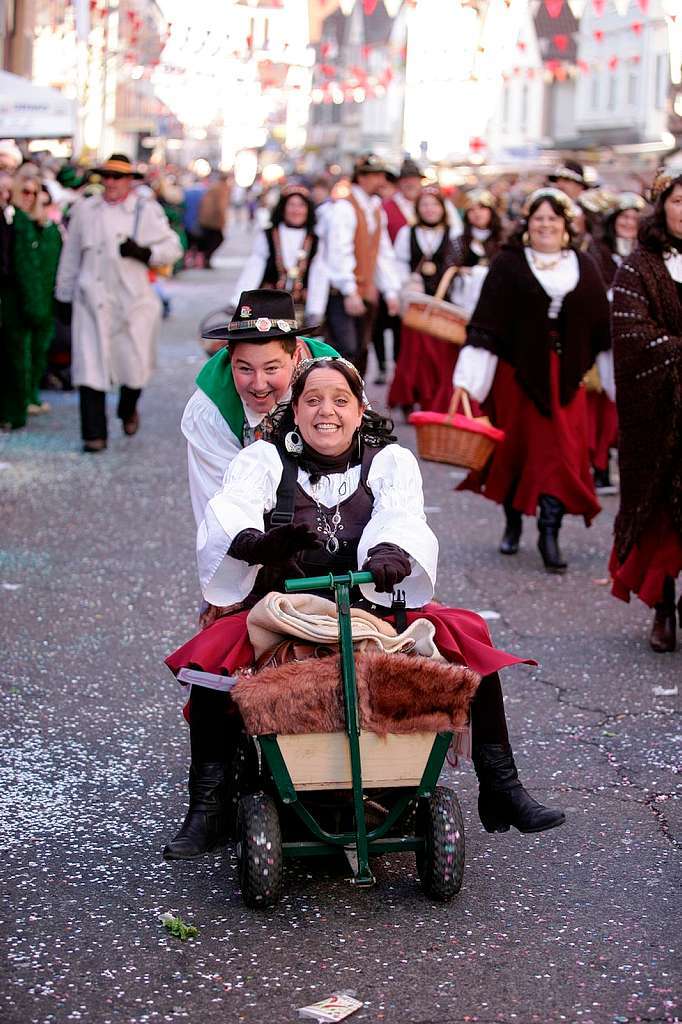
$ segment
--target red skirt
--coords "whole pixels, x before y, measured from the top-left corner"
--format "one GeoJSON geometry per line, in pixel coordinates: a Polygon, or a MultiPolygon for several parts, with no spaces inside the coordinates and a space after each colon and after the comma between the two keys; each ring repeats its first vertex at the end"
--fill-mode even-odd
{"type": "Polygon", "coordinates": [[[561,406],[559,395],[559,357],[552,351],[550,364],[551,382],[551,417],[544,417],[516,381],[514,369],[503,360],[499,361],[491,394],[494,410],[494,424],[505,432],[505,441],[497,446],[491,462],[483,474],[471,473],[458,489],[478,491],[499,504],[503,504],[510,498],[515,509],[528,515],[535,515],[540,495],[547,494],[560,500],[569,514],[582,515],[587,525],[600,511],[590,470],[587,429],[586,391],[581,386],[567,405],[561,406]]]}
{"type": "Polygon", "coordinates": [[[682,571],[682,536],[673,523],[668,509],[664,508],[653,518],[621,565],[614,548],[609,559],[609,572],[612,578],[612,595],[628,603],[632,592],[649,606],[653,607],[662,601],[664,581],[666,577],[676,578],[682,571]]]}
{"type": "Polygon", "coordinates": [[[602,392],[587,392],[588,434],[590,459],[593,466],[598,470],[605,471],[608,467],[610,449],[617,447],[618,435],[618,422],[616,404],[611,401],[606,393],[602,392]]]}
{"type": "MultiPolygon", "coordinates": [[[[509,666],[521,663],[536,665],[534,660],[521,658],[497,649],[493,645],[486,622],[476,613],[463,609],[453,609],[433,603],[420,610],[407,612],[408,623],[424,617],[435,625],[435,641],[439,651],[448,661],[467,666],[483,677],[509,666]]],[[[167,658],[165,662],[175,675],[184,667],[219,674],[232,674],[235,670],[253,664],[255,656],[249,640],[246,625],[247,612],[243,611],[220,619],[196,635],[167,658]]]]}
{"type": "Polygon", "coordinates": [[[423,410],[447,412],[453,391],[452,378],[460,349],[458,345],[443,341],[426,333],[403,327],[401,331],[400,349],[394,376],[388,396],[388,404],[390,408],[419,406],[423,410]]]}

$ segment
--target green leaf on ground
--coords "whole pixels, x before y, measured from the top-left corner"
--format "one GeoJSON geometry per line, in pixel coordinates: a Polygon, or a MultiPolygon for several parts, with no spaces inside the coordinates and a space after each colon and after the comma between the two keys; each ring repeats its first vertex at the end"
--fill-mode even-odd
{"type": "Polygon", "coordinates": [[[198,934],[198,930],[195,926],[185,923],[179,916],[175,916],[169,913],[163,913],[160,918],[167,930],[175,937],[179,938],[183,942],[190,938],[195,938],[198,934]]]}

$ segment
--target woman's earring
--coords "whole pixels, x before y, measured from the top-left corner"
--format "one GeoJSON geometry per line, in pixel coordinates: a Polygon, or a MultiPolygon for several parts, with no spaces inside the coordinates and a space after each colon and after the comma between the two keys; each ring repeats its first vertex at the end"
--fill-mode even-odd
{"type": "Polygon", "coordinates": [[[528,231],[525,231],[522,236],[522,242],[524,246],[524,247],[528,247],[530,244],[530,240],[528,231]]]}
{"type": "Polygon", "coordinates": [[[571,240],[570,233],[566,230],[564,230],[562,238],[562,248],[568,248],[571,240]]]}
{"type": "Polygon", "coordinates": [[[288,453],[299,457],[303,452],[303,442],[296,430],[292,430],[285,435],[285,448],[288,453]]]}

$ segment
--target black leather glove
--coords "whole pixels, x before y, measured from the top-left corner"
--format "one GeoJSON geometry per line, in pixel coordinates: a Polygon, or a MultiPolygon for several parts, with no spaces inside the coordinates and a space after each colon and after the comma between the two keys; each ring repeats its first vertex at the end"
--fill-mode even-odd
{"type": "Polygon", "coordinates": [[[54,299],[54,307],[55,317],[58,322],[66,326],[71,325],[72,319],[72,303],[68,302],[64,302],[54,299]]]}
{"type": "Polygon", "coordinates": [[[252,565],[281,565],[301,551],[313,549],[321,545],[320,535],[306,524],[295,525],[291,524],[273,528],[266,533],[253,529],[243,530],[235,537],[227,553],[234,558],[252,565]]]}
{"type": "Polygon", "coordinates": [[[382,543],[368,550],[368,557],[362,567],[363,571],[372,572],[374,579],[374,585],[377,592],[386,593],[391,593],[396,585],[411,573],[411,565],[409,556],[403,549],[396,545],[388,543],[382,543]]]}
{"type": "Polygon", "coordinates": [[[151,249],[148,247],[140,246],[132,238],[126,238],[119,246],[120,255],[125,258],[129,258],[137,260],[143,264],[148,265],[151,258],[151,249]]]}

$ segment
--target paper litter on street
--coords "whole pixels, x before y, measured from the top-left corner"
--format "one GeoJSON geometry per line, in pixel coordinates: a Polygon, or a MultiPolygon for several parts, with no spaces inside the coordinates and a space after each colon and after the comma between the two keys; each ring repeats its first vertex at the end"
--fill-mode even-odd
{"type": "Polygon", "coordinates": [[[335,992],[321,1001],[299,1009],[298,1013],[300,1018],[317,1020],[321,1024],[341,1021],[362,1007],[363,1003],[346,992],[335,992]]]}

